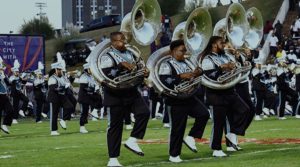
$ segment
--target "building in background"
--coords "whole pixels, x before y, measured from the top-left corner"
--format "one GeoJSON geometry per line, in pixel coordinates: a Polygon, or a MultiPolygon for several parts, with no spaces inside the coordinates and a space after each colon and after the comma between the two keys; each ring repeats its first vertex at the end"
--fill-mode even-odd
{"type": "Polygon", "coordinates": [[[66,27],[68,24],[72,23],[72,24],[80,27],[81,28],[93,20],[106,15],[113,14],[125,15],[130,12],[135,2],[135,0],[62,0],[62,27],[66,27]],[[122,7],[122,3],[124,4],[123,8],[122,7]]]}

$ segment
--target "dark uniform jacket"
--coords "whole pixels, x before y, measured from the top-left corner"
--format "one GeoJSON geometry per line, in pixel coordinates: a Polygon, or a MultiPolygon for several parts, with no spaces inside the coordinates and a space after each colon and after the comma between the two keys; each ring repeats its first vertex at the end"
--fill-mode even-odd
{"type": "MultiPolygon", "coordinates": [[[[101,57],[101,68],[105,75],[111,79],[115,79],[117,77],[128,73],[128,71],[122,68],[120,64],[121,62],[125,62],[125,61],[129,63],[134,64],[136,63],[136,59],[134,55],[129,51],[121,52],[111,47],[107,54],[101,57]]],[[[102,84],[103,88],[104,95],[103,100],[103,105],[107,106],[124,105],[132,103],[132,101],[139,97],[141,97],[141,95],[138,90],[138,87],[140,83],[142,83],[143,79],[144,78],[140,78],[140,82],[138,84],[130,85],[129,88],[120,89],[116,88],[113,88],[105,83],[102,84]]]]}
{"type": "MultiPolygon", "coordinates": [[[[159,72],[160,80],[164,85],[170,89],[174,89],[175,86],[179,84],[183,81],[180,77],[179,74],[191,72],[193,71],[191,67],[185,62],[180,62],[173,58],[169,58],[171,59],[168,59],[160,65],[159,72]]],[[[164,94],[165,102],[168,105],[174,105],[191,104],[195,103],[195,99],[194,94],[195,96],[196,91],[190,93],[192,95],[185,98],[177,98],[164,94]]]]}
{"type": "Polygon", "coordinates": [[[63,77],[59,77],[55,75],[53,75],[49,78],[48,83],[49,88],[48,93],[47,100],[52,103],[59,103],[60,100],[64,100],[66,92],[65,83],[63,77]]]}

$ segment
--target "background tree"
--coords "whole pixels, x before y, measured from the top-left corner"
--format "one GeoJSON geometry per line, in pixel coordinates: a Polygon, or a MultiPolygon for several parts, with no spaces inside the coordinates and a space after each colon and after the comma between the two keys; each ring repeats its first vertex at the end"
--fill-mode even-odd
{"type": "Polygon", "coordinates": [[[46,40],[54,37],[54,30],[53,26],[49,23],[49,21],[47,17],[42,17],[41,19],[35,18],[26,22],[21,26],[20,33],[24,35],[42,35],[44,36],[46,40]]]}

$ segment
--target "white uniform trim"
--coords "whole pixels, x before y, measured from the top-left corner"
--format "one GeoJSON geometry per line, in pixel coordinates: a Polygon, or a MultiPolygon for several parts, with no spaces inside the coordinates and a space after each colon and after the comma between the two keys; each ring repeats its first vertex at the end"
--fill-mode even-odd
{"type": "Polygon", "coordinates": [[[79,80],[79,83],[82,84],[87,84],[88,82],[88,78],[86,74],[82,74],[79,80]]]}
{"type": "Polygon", "coordinates": [[[109,55],[105,55],[101,57],[100,62],[100,66],[103,70],[103,68],[108,68],[113,67],[114,63],[112,59],[109,55]]]}
{"type": "Polygon", "coordinates": [[[187,73],[188,72],[192,72],[192,69],[185,63],[187,62],[180,62],[174,59],[173,59],[171,60],[170,61],[170,62],[175,69],[177,74],[187,73]]]}
{"type": "Polygon", "coordinates": [[[215,69],[215,64],[207,57],[203,59],[202,64],[202,69],[206,71],[207,70],[211,70],[215,69]]]}
{"type": "Polygon", "coordinates": [[[48,85],[51,86],[49,85],[53,85],[57,83],[57,81],[54,77],[50,77],[48,81],[48,85]]]}
{"type": "Polygon", "coordinates": [[[159,75],[171,75],[172,71],[171,73],[171,68],[169,64],[165,62],[163,62],[160,67],[159,71],[159,75]]]}

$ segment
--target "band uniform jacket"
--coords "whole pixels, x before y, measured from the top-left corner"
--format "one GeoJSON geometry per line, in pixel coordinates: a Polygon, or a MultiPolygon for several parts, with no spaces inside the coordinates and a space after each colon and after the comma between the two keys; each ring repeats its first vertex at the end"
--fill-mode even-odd
{"type": "MultiPolygon", "coordinates": [[[[100,66],[105,75],[111,79],[113,79],[121,75],[126,74],[130,71],[124,70],[120,64],[122,62],[127,62],[132,64],[136,64],[136,59],[132,52],[128,50],[121,52],[111,47],[107,53],[106,55],[102,56],[100,60],[101,64],[100,66]]],[[[103,105],[105,106],[122,105],[130,103],[136,98],[141,96],[138,90],[139,85],[135,85],[131,87],[123,89],[115,89],[110,87],[105,84],[107,83],[102,83],[104,95],[103,100],[103,105]]],[[[140,78],[141,82],[142,84],[143,78],[140,78]]],[[[137,66],[139,69],[138,65],[137,66]]]]}
{"type": "MultiPolygon", "coordinates": [[[[85,72],[80,76],[80,77],[79,81],[80,85],[78,97],[78,102],[81,103],[90,104],[91,106],[93,99],[92,101],[92,96],[96,95],[100,96],[99,92],[98,94],[99,88],[99,87],[92,76],[89,74],[85,72]]],[[[101,101],[97,102],[100,103],[101,103],[101,101]]]]}
{"type": "Polygon", "coordinates": [[[48,95],[47,100],[52,103],[58,103],[59,100],[62,100],[63,97],[65,97],[66,91],[66,87],[65,89],[66,84],[64,79],[63,77],[59,77],[55,75],[53,75],[49,78],[48,83],[48,95]]]}
{"type": "MultiPolygon", "coordinates": [[[[163,62],[159,68],[159,73],[160,81],[166,86],[171,89],[174,89],[175,86],[179,84],[183,81],[185,81],[180,78],[180,74],[191,72],[193,72],[193,70],[188,65],[185,61],[183,61],[181,62],[172,57],[173,58],[168,59],[164,62],[163,62]]],[[[169,95],[164,95],[166,105],[180,105],[188,103],[192,104],[194,101],[194,94],[184,99],[177,98],[168,96],[169,95]]]]}

